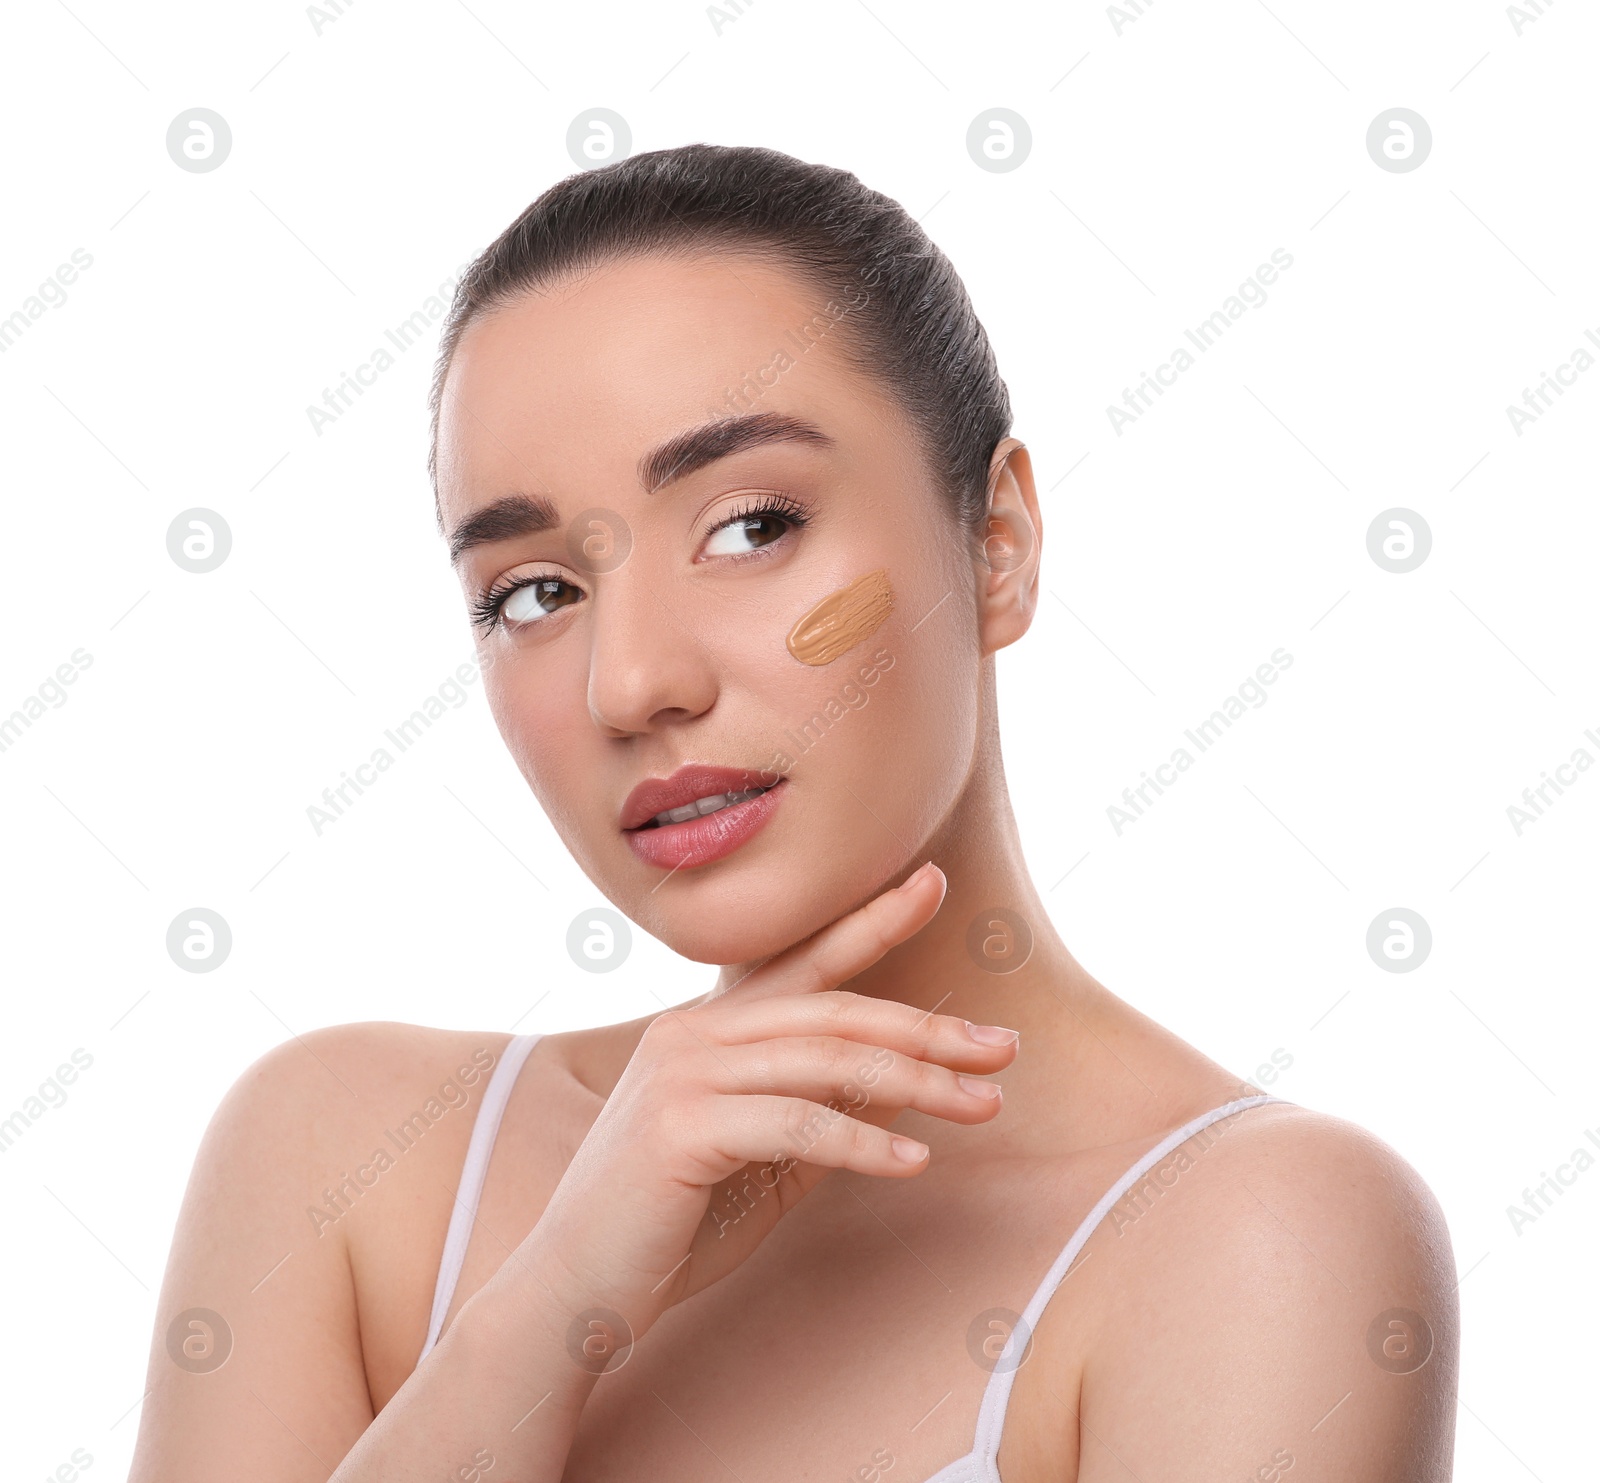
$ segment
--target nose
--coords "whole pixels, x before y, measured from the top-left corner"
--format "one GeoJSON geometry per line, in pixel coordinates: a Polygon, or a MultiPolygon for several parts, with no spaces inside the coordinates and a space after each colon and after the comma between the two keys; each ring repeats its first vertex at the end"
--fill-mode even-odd
{"type": "Polygon", "coordinates": [[[636,560],[601,579],[594,594],[590,624],[591,644],[587,699],[594,725],[609,737],[623,737],[652,732],[699,717],[711,708],[717,696],[719,669],[714,655],[694,633],[675,604],[672,583],[652,579],[643,562],[636,560]]]}

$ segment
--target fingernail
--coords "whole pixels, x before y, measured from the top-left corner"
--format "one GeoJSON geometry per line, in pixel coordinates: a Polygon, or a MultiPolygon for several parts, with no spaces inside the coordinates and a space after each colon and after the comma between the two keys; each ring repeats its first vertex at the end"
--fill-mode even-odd
{"type": "Polygon", "coordinates": [[[999,1026],[985,1025],[976,1025],[966,1021],[967,1031],[972,1039],[982,1044],[992,1046],[1000,1046],[1012,1044],[1019,1039],[1019,1032],[999,1026]]]}
{"type": "Polygon", "coordinates": [[[958,1075],[957,1079],[960,1085],[969,1093],[983,1099],[992,1100],[1000,1098],[1003,1091],[998,1083],[964,1075],[958,1075]]]}
{"type": "Polygon", "coordinates": [[[911,1139],[895,1135],[892,1139],[892,1148],[897,1157],[909,1163],[921,1163],[928,1153],[927,1146],[911,1139]]]}
{"type": "Polygon", "coordinates": [[[923,864],[896,889],[899,892],[905,892],[926,876],[931,866],[931,861],[923,864]]]}

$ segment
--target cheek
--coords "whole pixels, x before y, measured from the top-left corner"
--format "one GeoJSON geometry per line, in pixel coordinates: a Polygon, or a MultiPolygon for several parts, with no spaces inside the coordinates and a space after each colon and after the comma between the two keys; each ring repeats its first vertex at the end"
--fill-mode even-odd
{"type": "Polygon", "coordinates": [[[562,683],[544,667],[520,660],[515,654],[484,666],[485,697],[506,748],[553,823],[559,822],[566,811],[562,801],[583,795],[563,785],[586,766],[583,731],[593,735],[584,693],[568,694],[552,688],[562,683]]]}
{"type": "Polygon", "coordinates": [[[972,766],[978,728],[980,659],[970,594],[942,588],[952,594],[923,622],[941,594],[897,593],[894,609],[865,639],[827,664],[808,667],[785,653],[751,676],[751,689],[763,685],[784,720],[762,763],[790,773],[803,790],[808,823],[822,837],[836,841],[835,864],[847,853],[856,855],[863,875],[875,879],[900,867],[934,830],[957,799],[972,766]]]}
{"type": "Polygon", "coordinates": [[[873,739],[875,810],[906,844],[919,844],[936,829],[957,799],[972,769],[979,721],[978,679],[980,663],[975,636],[965,643],[956,641],[954,622],[931,642],[927,635],[928,625],[893,649],[894,664],[881,675],[867,712],[876,711],[881,733],[873,739]]]}
{"type": "Polygon", "coordinates": [[[892,830],[902,848],[920,845],[936,829],[959,798],[973,767],[981,719],[980,690],[982,667],[971,572],[962,568],[952,547],[925,551],[914,573],[918,581],[900,580],[894,617],[862,647],[870,655],[888,651],[861,719],[867,723],[862,764],[874,770],[866,785],[851,783],[882,820],[872,826],[879,835],[892,830]]]}

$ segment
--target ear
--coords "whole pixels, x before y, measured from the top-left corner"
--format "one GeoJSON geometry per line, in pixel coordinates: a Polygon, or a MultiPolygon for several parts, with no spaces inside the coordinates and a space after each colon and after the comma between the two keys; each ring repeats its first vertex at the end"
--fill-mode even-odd
{"type": "Polygon", "coordinates": [[[1009,436],[997,445],[989,465],[985,527],[974,559],[978,579],[981,652],[986,656],[1017,641],[1029,628],[1037,605],[1042,524],[1029,454],[1020,440],[1009,436]]]}

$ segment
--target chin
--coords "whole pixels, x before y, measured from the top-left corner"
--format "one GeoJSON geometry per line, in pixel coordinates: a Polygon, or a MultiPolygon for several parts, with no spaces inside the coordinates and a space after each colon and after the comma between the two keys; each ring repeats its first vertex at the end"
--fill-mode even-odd
{"type": "Polygon", "coordinates": [[[735,855],[706,866],[680,870],[664,880],[653,871],[648,885],[640,880],[637,865],[626,871],[626,881],[610,880],[606,895],[641,928],[689,961],[724,967],[762,961],[807,938],[878,893],[910,860],[895,857],[847,859],[808,851],[796,862],[790,850],[773,849],[735,855]]]}
{"type": "Polygon", "coordinates": [[[863,874],[858,888],[848,888],[834,863],[813,860],[805,874],[775,860],[763,863],[751,862],[728,869],[712,866],[677,874],[662,887],[631,903],[636,909],[629,913],[640,926],[688,960],[722,967],[768,959],[823,928],[873,892],[876,882],[863,874]]]}

